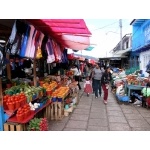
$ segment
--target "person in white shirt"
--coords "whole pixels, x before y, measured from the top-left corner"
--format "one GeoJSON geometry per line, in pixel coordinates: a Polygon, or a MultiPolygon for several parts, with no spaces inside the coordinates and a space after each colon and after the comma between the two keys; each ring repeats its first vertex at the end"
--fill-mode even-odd
{"type": "Polygon", "coordinates": [[[81,72],[79,68],[78,69],[77,65],[73,65],[75,66],[72,66],[70,70],[74,72],[74,78],[76,82],[77,80],[78,84],[79,90],[81,90],[81,87],[79,81],[80,83],[81,72]]]}

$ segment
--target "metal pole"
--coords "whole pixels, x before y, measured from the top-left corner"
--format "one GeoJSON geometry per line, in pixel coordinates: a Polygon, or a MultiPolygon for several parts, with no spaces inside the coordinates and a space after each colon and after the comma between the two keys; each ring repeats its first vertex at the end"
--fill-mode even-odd
{"type": "Polygon", "coordinates": [[[120,50],[122,50],[122,19],[119,19],[119,23],[120,31],[120,50]]]}

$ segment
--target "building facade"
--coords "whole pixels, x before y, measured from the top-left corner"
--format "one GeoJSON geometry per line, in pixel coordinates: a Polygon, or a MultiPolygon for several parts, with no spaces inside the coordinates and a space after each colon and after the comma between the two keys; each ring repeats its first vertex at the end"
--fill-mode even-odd
{"type": "Polygon", "coordinates": [[[146,77],[147,75],[148,77],[148,73],[146,73],[146,66],[148,63],[150,59],[150,19],[134,19],[131,23],[130,25],[132,25],[132,55],[133,57],[137,57],[135,58],[137,59],[139,64],[140,70],[142,70],[146,77]]]}
{"type": "Polygon", "coordinates": [[[120,45],[121,45],[121,41],[117,44],[115,48],[112,48],[114,49],[110,51],[111,54],[114,59],[111,61],[111,65],[116,66],[117,62],[118,63],[118,67],[121,68],[129,68],[130,66],[129,67],[130,63],[129,58],[131,50],[132,39],[131,36],[132,38],[131,32],[130,34],[126,34],[122,39],[122,49],[120,45]],[[116,59],[117,58],[119,59],[116,59]]]}

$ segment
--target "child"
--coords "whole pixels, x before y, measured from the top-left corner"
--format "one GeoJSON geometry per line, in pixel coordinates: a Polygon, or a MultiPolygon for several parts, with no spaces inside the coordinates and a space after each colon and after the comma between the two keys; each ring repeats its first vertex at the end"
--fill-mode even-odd
{"type": "Polygon", "coordinates": [[[91,82],[89,78],[90,77],[87,77],[85,82],[84,85],[84,92],[87,93],[87,96],[90,96],[88,95],[92,93],[92,87],[91,82]]]}

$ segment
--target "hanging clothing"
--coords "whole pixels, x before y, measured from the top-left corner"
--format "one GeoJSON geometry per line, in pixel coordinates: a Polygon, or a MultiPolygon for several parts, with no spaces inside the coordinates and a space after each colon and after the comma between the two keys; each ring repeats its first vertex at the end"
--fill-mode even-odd
{"type": "Polygon", "coordinates": [[[67,53],[67,49],[64,49],[62,54],[62,58],[60,59],[62,59],[62,63],[68,63],[67,53]]]}
{"type": "Polygon", "coordinates": [[[33,36],[35,29],[33,25],[30,25],[30,31],[27,45],[25,55],[25,57],[30,57],[30,53],[32,41],[33,36]]]}
{"type": "Polygon", "coordinates": [[[22,57],[25,57],[26,50],[28,42],[29,35],[31,27],[28,25],[27,26],[26,31],[24,36],[22,42],[20,53],[19,55],[22,57]]]}
{"type": "Polygon", "coordinates": [[[26,24],[18,20],[16,20],[13,26],[11,34],[8,41],[6,45],[6,52],[12,55],[19,54],[21,49],[22,40],[26,32],[26,28],[27,28],[26,24]]]}
{"type": "Polygon", "coordinates": [[[29,56],[29,58],[34,58],[35,54],[35,39],[37,34],[37,30],[34,30],[34,33],[32,39],[30,51],[29,56]]]}
{"type": "Polygon", "coordinates": [[[50,39],[48,39],[46,46],[47,52],[48,54],[47,63],[51,63],[55,61],[54,50],[53,51],[52,40],[50,39]]]}
{"type": "Polygon", "coordinates": [[[42,55],[45,60],[47,59],[48,55],[46,48],[46,44],[48,40],[48,37],[46,36],[44,36],[41,47],[42,53],[42,55]]]}

